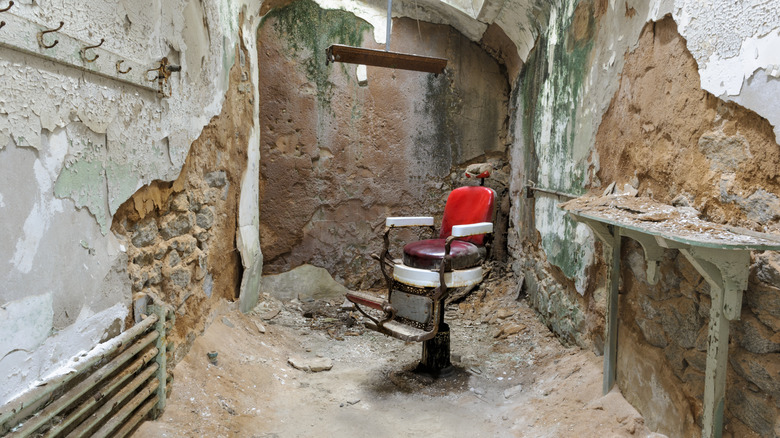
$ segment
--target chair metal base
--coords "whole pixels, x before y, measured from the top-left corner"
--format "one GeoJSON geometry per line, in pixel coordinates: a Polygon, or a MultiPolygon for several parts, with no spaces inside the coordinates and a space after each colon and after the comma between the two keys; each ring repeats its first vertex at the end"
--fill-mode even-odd
{"type": "Polygon", "coordinates": [[[443,322],[439,324],[437,334],[432,338],[423,342],[422,349],[422,358],[418,366],[415,371],[433,377],[440,377],[445,376],[451,373],[453,369],[450,359],[450,333],[449,326],[443,322]]]}

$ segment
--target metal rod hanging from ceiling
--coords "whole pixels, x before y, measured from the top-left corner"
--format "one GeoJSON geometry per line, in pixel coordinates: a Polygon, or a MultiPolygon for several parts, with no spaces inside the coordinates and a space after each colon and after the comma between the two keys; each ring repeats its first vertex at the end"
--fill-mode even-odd
{"type": "Polygon", "coordinates": [[[392,0],[388,0],[387,7],[386,35],[386,39],[385,52],[389,52],[390,43],[391,37],[391,32],[392,22],[391,18],[392,4],[392,0]]]}

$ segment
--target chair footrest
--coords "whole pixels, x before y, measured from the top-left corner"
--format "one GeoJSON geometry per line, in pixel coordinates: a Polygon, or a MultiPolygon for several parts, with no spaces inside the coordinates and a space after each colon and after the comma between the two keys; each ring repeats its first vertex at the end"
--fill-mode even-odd
{"type": "Polygon", "coordinates": [[[370,329],[404,341],[413,342],[421,342],[433,338],[436,334],[436,330],[427,331],[394,321],[388,321],[379,327],[371,321],[366,321],[365,326],[370,329]]]}
{"type": "Polygon", "coordinates": [[[383,303],[387,300],[364,292],[351,291],[346,293],[346,298],[351,302],[357,304],[362,305],[379,310],[383,310],[383,303]]]}

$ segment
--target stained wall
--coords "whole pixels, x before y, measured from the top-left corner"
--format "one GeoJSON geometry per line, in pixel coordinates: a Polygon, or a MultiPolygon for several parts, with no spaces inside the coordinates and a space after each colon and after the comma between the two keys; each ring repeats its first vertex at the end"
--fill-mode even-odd
{"type": "Polygon", "coordinates": [[[281,273],[307,262],[327,269],[336,279],[353,288],[372,287],[382,279],[375,262],[369,255],[382,249],[379,237],[387,215],[439,215],[448,192],[461,183],[463,167],[470,162],[493,160],[500,174],[505,163],[508,81],[499,64],[478,45],[450,27],[405,19],[394,20],[391,48],[399,51],[448,58],[448,70],[442,75],[367,67],[368,85],[358,84],[355,65],[337,63],[325,65],[325,48],[335,43],[383,49],[372,38],[371,25],[347,12],[322,9],[313,2],[302,0],[267,13],[258,33],[261,100],[261,243],[265,259],[264,273],[281,273]]]}
{"type": "MultiPolygon", "coordinates": [[[[147,1],[41,3],[21,0],[2,16],[7,23],[30,22],[44,30],[64,21],[61,33],[46,36],[48,42],[66,36],[93,44],[104,37],[102,48],[137,63],[137,69],[156,66],[163,57],[182,68],[170,77],[171,96],[162,98],[155,92],[87,72],[78,55],[58,54],[65,62],[53,62],[15,49],[22,37],[36,42],[36,33],[4,35],[0,55],[0,185],[0,323],[0,371],[6,378],[0,388],[0,405],[50,373],[67,366],[68,359],[125,329],[135,280],[129,267],[135,257],[124,238],[110,230],[120,207],[142,186],[176,180],[186,163],[190,148],[210,119],[220,113],[229,83],[228,71],[235,61],[240,26],[254,29],[250,12],[241,2],[147,1]],[[247,20],[239,21],[241,9],[247,14],[247,20]]],[[[258,272],[259,245],[252,243],[252,232],[246,232],[241,240],[246,272],[258,272]]],[[[247,208],[230,227],[242,234],[241,224],[257,224],[257,215],[247,208]]],[[[245,186],[241,202],[256,205],[257,184],[245,186]]],[[[259,155],[249,140],[242,146],[246,154],[259,155]]],[[[257,135],[249,124],[248,137],[257,135]]],[[[256,116],[256,110],[249,109],[250,119],[256,116]]]]}
{"type": "MultiPolygon", "coordinates": [[[[541,187],[573,195],[600,194],[614,181],[619,191],[628,190],[666,202],[696,207],[707,220],[776,233],[778,220],[776,160],[779,152],[774,106],[777,81],[773,78],[778,30],[772,2],[758,2],[751,7],[731,2],[709,2],[703,9],[698,1],[623,2],[582,0],[553,3],[540,26],[537,44],[526,59],[510,101],[516,109],[510,127],[512,170],[510,248],[516,273],[524,277],[523,290],[542,319],[564,341],[602,352],[606,270],[600,246],[588,229],[565,218],[558,206],[566,198],[537,193],[534,199],[526,199],[523,188],[529,180],[541,187]]],[[[709,290],[706,283],[676,251],[666,251],[660,284],[651,287],[645,280],[642,248],[626,240],[623,259],[617,381],[624,395],[640,410],[651,427],[670,436],[697,436],[700,428],[709,290]]],[[[777,333],[776,252],[754,253],[741,321],[732,323],[725,431],[732,436],[770,436],[778,434],[777,390],[770,382],[779,377],[775,368],[777,333]]]]}

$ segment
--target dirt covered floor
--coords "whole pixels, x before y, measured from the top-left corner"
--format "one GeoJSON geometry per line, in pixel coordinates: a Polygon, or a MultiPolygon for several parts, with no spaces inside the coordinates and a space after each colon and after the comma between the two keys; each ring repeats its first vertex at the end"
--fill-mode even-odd
{"type": "Polygon", "coordinates": [[[164,413],[158,421],[144,423],[133,437],[251,437],[255,438],[338,437],[662,437],[645,429],[643,418],[615,390],[606,396],[601,395],[601,359],[590,352],[562,346],[522,300],[518,300],[511,278],[503,282],[488,281],[460,301],[449,305],[446,317],[452,332],[452,359],[456,370],[448,377],[434,380],[411,372],[420,357],[421,345],[399,341],[364,329],[358,313],[342,307],[342,302],[280,302],[267,297],[247,316],[227,305],[175,369],[173,392],[164,413]],[[211,363],[206,353],[217,351],[216,365],[211,363]]]}

